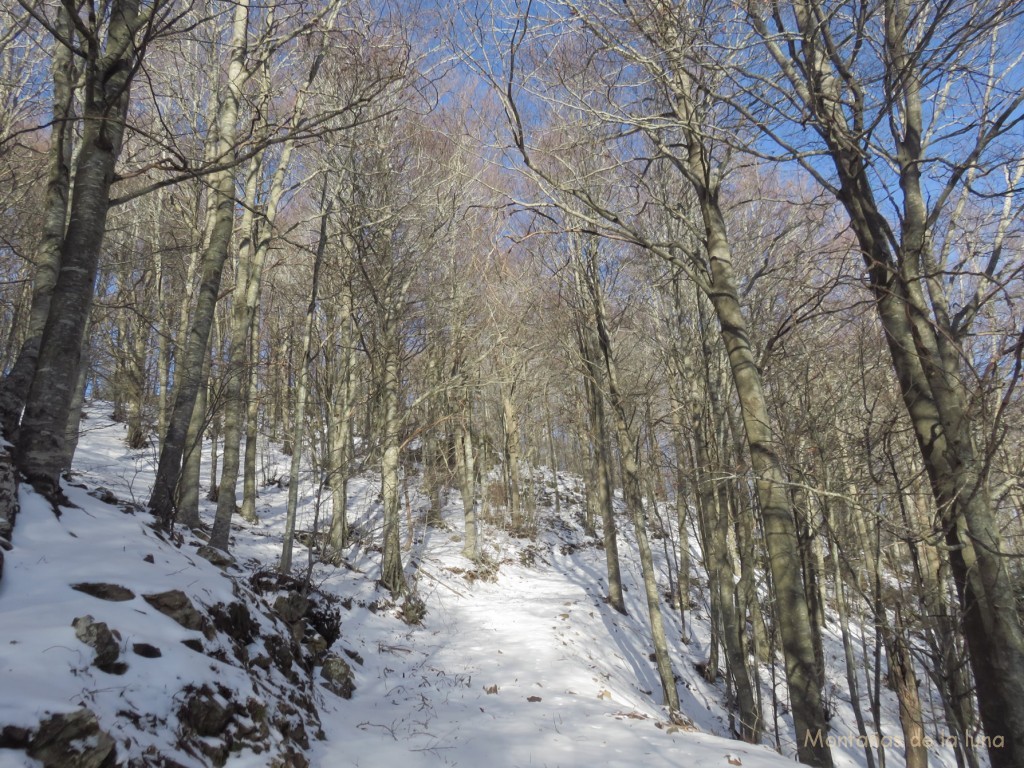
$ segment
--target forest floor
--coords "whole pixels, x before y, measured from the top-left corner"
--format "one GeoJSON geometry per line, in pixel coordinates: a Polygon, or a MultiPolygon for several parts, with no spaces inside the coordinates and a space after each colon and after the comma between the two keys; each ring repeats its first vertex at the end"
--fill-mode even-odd
{"type": "MultiPolygon", "coordinates": [[[[563,478],[560,517],[541,499],[533,538],[517,538],[496,519],[483,525],[485,560],[477,566],[462,556],[462,509],[456,493],[449,494],[441,526],[422,524],[425,501],[414,486],[408,495],[403,534],[406,573],[425,614],[417,616],[418,601],[394,601],[378,587],[379,483],[369,474],[350,482],[348,506],[356,536],[342,567],[323,565],[297,542],[295,576],[310,583],[341,622],[328,650],[347,660],[355,688],[349,699],[336,695],[296,644],[281,662],[266,637],[290,631],[281,619],[282,585],[265,585],[280,555],[287,490],[271,484],[260,491],[259,524],[234,526],[231,565],[218,567],[197,554],[202,538],[161,536],[143,508],[152,480],[156,451],[125,449],[123,427],[108,420],[109,407],[92,407],[76,460],[70,507],[57,518],[45,502],[23,487],[21,509],[0,590],[0,767],[62,764],[45,757],[35,761],[15,742],[54,714],[87,707],[116,745],[117,764],[181,766],[230,765],[395,766],[738,766],[769,768],[790,765],[795,748],[781,679],[776,681],[780,755],[773,751],[774,728],[759,747],[724,738],[730,731],[724,681],[709,685],[695,667],[709,656],[706,583],[696,562],[685,644],[679,614],[665,610],[685,722],[670,723],[660,697],[632,537],[624,525],[620,547],[629,616],[622,616],[605,604],[605,554],[598,541],[583,534],[579,489],[563,478]],[[160,614],[144,596],[180,591],[211,620],[191,629],[160,614]],[[117,658],[100,670],[94,650],[78,637],[71,622],[87,615],[113,630],[117,658]],[[102,599],[72,588],[72,584],[119,584],[132,597],[102,599]],[[227,629],[216,607],[245,602],[253,618],[227,629]]],[[[863,765],[849,702],[844,699],[840,641],[830,633],[826,637],[837,766],[863,765]]],[[[310,530],[331,508],[308,476],[301,486],[299,529],[310,530]]],[[[889,766],[902,765],[894,696],[883,692],[884,724],[895,745],[886,751],[889,766]]],[[[287,461],[268,449],[260,461],[268,477],[276,477],[287,461]]],[[[663,575],[673,542],[654,541],[663,575]]],[[[949,749],[936,747],[932,765],[954,765],[949,749]]],[[[761,678],[769,714],[773,681],[767,673],[761,678]]]]}

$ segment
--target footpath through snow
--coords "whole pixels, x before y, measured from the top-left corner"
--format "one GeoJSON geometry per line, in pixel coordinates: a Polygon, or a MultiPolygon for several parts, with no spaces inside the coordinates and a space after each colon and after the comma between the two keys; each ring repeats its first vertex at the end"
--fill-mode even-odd
{"type": "MultiPolygon", "coordinates": [[[[341,568],[319,564],[299,545],[295,571],[332,600],[341,631],[312,663],[289,637],[291,651],[273,637],[296,629],[279,616],[281,592],[254,593],[253,585],[274,568],[280,553],[287,491],[270,485],[261,491],[258,526],[235,525],[231,548],[237,563],[222,570],[196,554],[203,541],[191,534],[172,542],[152,531],[148,514],[129,503],[146,499],[152,480],[156,452],[124,449],[122,428],[93,407],[76,458],[76,478],[94,491],[101,486],[122,502],[113,505],[72,487],[68,494],[78,506],[57,519],[39,498],[22,488],[23,509],[0,586],[0,728],[31,729],[47,716],[87,706],[116,743],[119,766],[291,766],[387,768],[410,766],[685,766],[779,768],[796,764],[763,746],[751,746],[715,735],[729,733],[724,687],[708,685],[692,665],[707,658],[707,608],[693,608],[690,645],[683,645],[678,617],[666,612],[683,711],[692,725],[668,723],[653,662],[638,569],[627,530],[621,544],[628,617],[605,605],[604,553],[595,539],[584,536],[567,488],[561,520],[541,506],[535,542],[486,526],[486,563],[476,566],[462,556],[461,507],[452,493],[440,527],[424,527],[415,511],[424,505],[413,487],[410,517],[404,531],[406,572],[425,611],[418,625],[402,621],[419,612],[419,602],[396,602],[378,588],[379,483],[371,474],[351,480],[348,505],[356,537],[341,568]],[[178,591],[215,620],[232,601],[244,601],[252,615],[246,632],[185,628],[154,611],[145,594],[178,591]],[[115,630],[121,671],[101,670],[71,622],[85,614],[115,630]],[[318,666],[328,651],[350,662],[355,693],[347,700],[326,688],[318,666]],[[101,601],[70,586],[84,581],[120,584],[134,595],[120,602],[101,601]],[[228,711],[232,738],[194,721],[196,692],[205,690],[202,713],[228,711]],[[136,648],[160,649],[160,657],[140,656],[136,648]]],[[[312,529],[317,509],[330,509],[307,477],[301,488],[299,529],[312,529]]],[[[19,749],[0,746],[0,768],[42,765],[19,749]]],[[[864,757],[855,749],[836,752],[837,766],[856,766],[864,757]]],[[[840,701],[832,724],[842,733],[850,730],[850,718],[840,701]]],[[[69,761],[46,763],[64,768],[80,764],[69,761]]]]}

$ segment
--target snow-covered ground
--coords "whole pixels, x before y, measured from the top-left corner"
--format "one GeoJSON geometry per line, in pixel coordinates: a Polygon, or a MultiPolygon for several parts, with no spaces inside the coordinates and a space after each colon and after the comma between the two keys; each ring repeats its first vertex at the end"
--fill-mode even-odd
{"type": "MultiPolygon", "coordinates": [[[[577,525],[578,507],[565,503],[561,519],[541,506],[537,541],[517,539],[489,525],[484,530],[489,569],[477,569],[462,556],[461,509],[457,494],[449,494],[442,527],[424,527],[417,508],[422,500],[414,490],[403,536],[407,574],[427,612],[418,626],[402,622],[399,609],[376,585],[379,554],[370,546],[379,527],[378,485],[369,475],[350,482],[349,510],[359,537],[341,568],[311,562],[303,546],[296,549],[296,571],[339,602],[340,634],[332,649],[352,660],[356,691],[345,700],[318,684],[310,685],[324,739],[317,739],[313,723],[305,756],[313,766],[719,766],[742,765],[754,768],[790,765],[794,747],[787,718],[781,717],[782,752],[729,740],[724,684],[708,685],[693,666],[707,658],[708,621],[701,607],[688,615],[689,643],[683,643],[679,617],[665,610],[686,724],[671,724],[661,704],[631,537],[623,525],[621,549],[630,615],[621,617],[604,603],[604,551],[577,525]]],[[[238,565],[223,570],[195,554],[202,541],[187,534],[178,542],[157,534],[144,510],[128,511],[72,487],[67,494],[75,505],[56,518],[45,501],[22,488],[22,508],[0,586],[0,725],[33,728],[46,716],[87,706],[117,743],[119,760],[147,766],[147,750],[186,766],[210,765],[210,759],[181,746],[179,716],[185,687],[211,686],[223,699],[258,700],[270,706],[288,689],[288,680],[273,670],[256,682],[216,646],[225,644],[224,635],[207,635],[205,655],[181,643],[203,637],[159,614],[142,596],[179,589],[201,607],[236,601],[255,571],[273,567],[280,552],[287,491],[271,486],[261,491],[258,526],[236,525],[231,549],[238,565]],[[93,650],[78,640],[71,621],[86,614],[116,630],[127,669],[113,675],[92,666],[93,650]],[[127,586],[134,596],[119,603],[99,599],[70,588],[81,581],[127,586]],[[159,648],[159,659],[133,653],[134,646],[159,648]]],[[[91,409],[76,459],[76,479],[91,489],[108,488],[119,500],[145,503],[152,480],[156,452],[126,450],[121,426],[110,422],[102,404],[91,409]]],[[[852,742],[835,750],[837,766],[863,765],[864,755],[851,738],[856,732],[849,703],[841,692],[833,694],[833,734],[852,742]]],[[[826,635],[832,692],[845,689],[840,641],[826,635]]],[[[299,528],[312,528],[317,499],[309,482],[303,484],[299,528]]],[[[228,766],[269,766],[269,753],[231,752],[228,766]]],[[[0,768],[40,764],[18,749],[0,749],[0,768]]],[[[900,735],[894,696],[884,692],[886,734],[900,735]]],[[[949,749],[935,748],[932,764],[955,765],[949,749]]],[[[888,765],[903,765],[902,749],[886,750],[888,765]]],[[[281,630],[266,617],[257,619],[260,634],[281,630]]],[[[330,505],[321,498],[321,519],[330,505]]]]}

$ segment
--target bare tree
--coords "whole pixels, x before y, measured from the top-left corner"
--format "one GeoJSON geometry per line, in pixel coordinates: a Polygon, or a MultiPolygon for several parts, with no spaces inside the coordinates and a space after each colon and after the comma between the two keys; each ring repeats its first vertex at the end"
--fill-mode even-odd
{"type": "Polygon", "coordinates": [[[844,205],[858,244],[899,383],[941,517],[935,533],[945,539],[960,600],[980,708],[994,767],[1024,763],[1024,640],[989,479],[1003,407],[997,405],[983,432],[974,425],[979,399],[973,383],[979,380],[1008,395],[1005,377],[1019,377],[1020,329],[1003,327],[985,308],[1005,296],[1004,290],[1024,267],[1005,251],[1006,236],[1019,209],[1020,165],[1005,166],[1008,156],[1019,161],[1020,141],[1013,136],[1024,117],[1024,96],[1015,83],[1022,67],[1019,52],[1005,41],[1019,37],[1020,5],[1006,2],[927,3],[893,0],[875,4],[794,0],[770,14],[750,3],[747,15],[775,69],[752,71],[760,96],[743,108],[772,115],[763,126],[777,144],[802,156],[823,149],[831,168],[806,158],[805,168],[844,205]],[[979,253],[960,236],[968,209],[989,208],[987,246],[979,253]],[[1003,341],[979,356],[970,342],[980,326],[1003,341]],[[796,120],[808,129],[790,133],[796,120]]]}

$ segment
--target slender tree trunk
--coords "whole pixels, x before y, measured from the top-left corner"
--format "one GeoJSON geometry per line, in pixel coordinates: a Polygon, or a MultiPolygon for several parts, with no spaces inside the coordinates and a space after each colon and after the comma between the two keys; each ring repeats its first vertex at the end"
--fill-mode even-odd
{"type": "Polygon", "coordinates": [[[241,517],[255,523],[258,519],[256,512],[259,405],[258,384],[260,367],[259,362],[259,334],[256,322],[250,325],[250,375],[246,390],[245,445],[243,463],[243,498],[241,508],[241,517]]]}
{"type": "Polygon", "coordinates": [[[332,372],[336,385],[330,409],[329,441],[330,461],[330,485],[332,493],[332,517],[329,534],[329,549],[334,559],[339,559],[344,548],[348,545],[349,531],[347,513],[347,491],[349,471],[351,436],[350,432],[353,391],[354,358],[355,350],[352,322],[352,292],[349,278],[346,273],[342,278],[338,315],[333,322],[338,334],[337,345],[339,359],[332,372]]]}
{"type": "Polygon", "coordinates": [[[589,432],[591,439],[593,487],[589,489],[602,521],[602,534],[606,558],[608,581],[608,603],[621,614],[627,615],[622,584],[616,525],[613,501],[613,490],[611,474],[611,441],[607,424],[603,391],[604,376],[596,357],[600,354],[592,329],[582,328],[581,344],[586,372],[584,382],[588,407],[589,432]]]}
{"type": "Polygon", "coordinates": [[[382,423],[384,446],[381,462],[382,492],[384,518],[381,584],[394,596],[402,594],[407,588],[402,564],[399,531],[399,480],[400,439],[399,428],[399,390],[400,384],[398,350],[396,346],[401,343],[393,329],[387,328],[386,332],[389,344],[396,345],[388,351],[384,369],[382,423]]]}
{"type": "MultiPolygon", "coordinates": [[[[49,312],[50,300],[61,267],[61,249],[67,223],[74,151],[74,82],[77,76],[72,52],[68,46],[57,42],[55,46],[51,68],[53,85],[53,120],[47,157],[47,171],[43,229],[36,254],[27,331],[16,360],[0,385],[0,433],[14,441],[36,369],[41,341],[49,312]]],[[[56,17],[56,30],[65,39],[72,42],[75,38],[67,10],[61,7],[56,17]]]]}
{"type": "Polygon", "coordinates": [[[816,660],[815,645],[803,579],[799,568],[800,558],[794,516],[787,490],[787,482],[768,409],[760,374],[750,344],[746,320],[740,307],[724,219],[711,190],[698,190],[705,227],[712,280],[709,295],[718,319],[740,405],[754,472],[776,602],[776,608],[797,739],[798,756],[801,762],[821,768],[832,768],[832,755],[826,740],[828,730],[822,698],[821,683],[822,673],[816,660]]]}
{"type": "MultiPolygon", "coordinates": [[[[293,547],[297,513],[299,474],[303,442],[302,430],[305,423],[305,410],[311,354],[313,330],[317,304],[322,263],[326,247],[327,231],[332,205],[327,199],[325,181],[319,237],[314,265],[310,299],[306,313],[303,334],[302,354],[296,382],[294,424],[294,441],[290,464],[289,487],[283,548],[279,569],[284,574],[289,573],[292,565],[293,547]]],[[[222,541],[224,550],[227,546],[227,531],[230,526],[230,513],[221,514],[219,508],[210,545],[219,546],[222,541]],[[218,524],[224,533],[217,538],[218,524]]]]}
{"type": "Polygon", "coordinates": [[[693,433],[699,469],[698,497],[706,530],[708,574],[720,637],[725,650],[728,672],[734,682],[740,717],[739,737],[750,743],[760,742],[761,718],[755,701],[742,640],[741,621],[735,589],[735,572],[729,549],[728,534],[730,523],[730,498],[725,486],[727,479],[715,480],[716,468],[713,463],[705,440],[698,395],[693,401],[694,409],[693,433]]]}
{"type": "Polygon", "coordinates": [[[504,441],[503,448],[503,460],[506,483],[509,514],[514,526],[518,528],[522,525],[522,507],[520,487],[519,465],[520,461],[519,444],[520,439],[518,418],[513,399],[515,387],[515,382],[511,381],[507,388],[501,387],[502,415],[502,422],[504,441]]]}
{"type": "Polygon", "coordinates": [[[471,402],[467,396],[462,406],[464,412],[456,417],[456,462],[464,511],[464,540],[463,555],[475,562],[480,558],[477,515],[478,507],[476,499],[477,495],[475,476],[475,461],[471,422],[471,402]]]}
{"type": "MultiPolygon", "coordinates": [[[[181,481],[178,486],[175,522],[190,529],[198,529],[201,525],[199,509],[200,474],[202,462],[202,447],[207,415],[208,388],[204,385],[199,390],[188,428],[181,481]]],[[[210,357],[207,353],[204,363],[203,380],[207,379],[209,375],[210,357]]],[[[215,469],[211,468],[211,488],[216,482],[215,469]]]]}
{"type": "Polygon", "coordinates": [[[680,407],[679,400],[675,399],[671,404],[670,414],[676,466],[675,491],[675,500],[679,549],[678,597],[680,616],[683,627],[684,637],[688,639],[686,628],[686,614],[690,604],[690,573],[691,565],[689,531],[689,512],[687,504],[685,459],[686,453],[682,431],[682,424],[679,412],[680,407]]]}
{"type": "MultiPolygon", "coordinates": [[[[835,589],[835,604],[839,617],[847,683],[852,708],[859,735],[864,741],[864,750],[867,768],[875,768],[875,761],[861,706],[859,672],[850,629],[850,621],[846,587],[846,575],[840,565],[839,554],[839,534],[835,528],[829,505],[823,507],[824,521],[826,532],[831,533],[830,551],[835,589]]],[[[857,575],[852,566],[849,570],[854,586],[858,583],[857,575]]]]}
{"type": "Polygon", "coordinates": [[[895,610],[895,620],[893,626],[886,631],[886,642],[890,673],[890,680],[899,700],[900,720],[903,732],[906,768],[927,768],[928,760],[928,753],[924,744],[925,734],[920,701],[917,688],[918,684],[911,654],[907,645],[900,608],[897,603],[895,610]]]}
{"type": "Polygon", "coordinates": [[[614,414],[620,454],[624,499],[635,530],[657,667],[663,690],[664,702],[672,716],[679,712],[679,699],[671,663],[660,604],[660,598],[644,516],[642,482],[640,474],[638,440],[630,428],[627,407],[619,386],[617,369],[605,319],[603,300],[596,270],[596,253],[591,252],[582,257],[591,259],[592,263],[581,268],[588,273],[584,280],[590,294],[591,309],[609,392],[609,398],[614,414]]]}
{"type": "Polygon", "coordinates": [[[259,250],[255,245],[255,216],[258,188],[261,181],[262,152],[252,158],[247,171],[243,197],[241,201],[243,212],[239,228],[241,235],[235,262],[235,284],[233,289],[228,337],[228,353],[223,382],[223,459],[217,499],[217,518],[233,515],[237,508],[237,481],[241,466],[241,441],[246,410],[245,395],[246,385],[251,376],[252,360],[249,343],[262,269],[259,263],[259,250]]]}
{"type": "MultiPolygon", "coordinates": [[[[233,229],[235,196],[233,173],[229,170],[218,173],[211,184],[216,203],[209,225],[210,233],[203,257],[202,276],[192,325],[184,352],[178,362],[174,402],[162,448],[155,482],[149,506],[163,526],[170,527],[174,517],[175,496],[180,476],[187,433],[199,388],[203,383],[202,373],[224,266],[228,253],[233,229]]],[[[246,77],[245,66],[249,0],[237,0],[234,6],[227,83],[217,118],[217,160],[228,159],[234,148],[241,88],[246,77]]]]}
{"type": "MultiPolygon", "coordinates": [[[[545,429],[548,445],[549,463],[551,468],[553,483],[554,506],[556,518],[561,520],[561,507],[558,468],[558,456],[555,449],[555,443],[552,422],[550,406],[548,399],[545,392],[545,429]]],[[[588,536],[594,533],[592,526],[586,532],[588,536]]]]}

